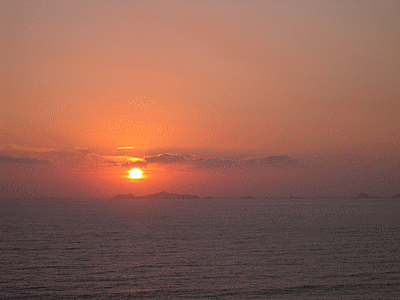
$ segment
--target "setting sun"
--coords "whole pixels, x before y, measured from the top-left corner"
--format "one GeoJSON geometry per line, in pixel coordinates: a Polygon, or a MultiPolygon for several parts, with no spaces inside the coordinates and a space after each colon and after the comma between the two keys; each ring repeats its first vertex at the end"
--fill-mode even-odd
{"type": "Polygon", "coordinates": [[[138,179],[142,178],[142,172],[139,168],[135,168],[129,171],[129,177],[132,179],[138,179]]]}

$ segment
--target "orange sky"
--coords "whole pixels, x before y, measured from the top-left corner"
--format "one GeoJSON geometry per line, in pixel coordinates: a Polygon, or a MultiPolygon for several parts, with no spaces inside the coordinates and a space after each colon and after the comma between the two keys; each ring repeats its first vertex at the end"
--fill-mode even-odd
{"type": "Polygon", "coordinates": [[[355,195],[362,191],[387,196],[400,192],[399,178],[400,128],[400,3],[395,1],[1,1],[0,10],[0,197],[96,197],[107,197],[120,193],[147,194],[163,190],[207,196],[280,196],[355,195]],[[137,159],[146,177],[139,180],[125,178],[137,159]]]}

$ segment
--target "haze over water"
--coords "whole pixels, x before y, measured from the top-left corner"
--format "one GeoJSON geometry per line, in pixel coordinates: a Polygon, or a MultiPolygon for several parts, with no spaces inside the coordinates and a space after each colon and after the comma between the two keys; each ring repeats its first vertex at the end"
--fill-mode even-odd
{"type": "Polygon", "coordinates": [[[0,297],[8,299],[40,298],[75,299],[81,298],[92,299],[128,298],[155,299],[200,299],[204,298],[233,299],[394,299],[400,298],[400,202],[396,199],[260,199],[223,199],[173,200],[53,199],[31,200],[1,200],[0,211],[0,297]]]}

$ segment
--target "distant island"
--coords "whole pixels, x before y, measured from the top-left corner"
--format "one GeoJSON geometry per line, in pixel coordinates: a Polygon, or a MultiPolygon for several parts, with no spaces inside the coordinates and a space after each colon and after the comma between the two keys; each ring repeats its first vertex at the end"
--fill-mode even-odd
{"type": "MultiPolygon", "coordinates": [[[[140,196],[136,196],[131,193],[129,194],[118,194],[112,198],[114,199],[202,199],[202,198],[196,195],[171,193],[164,191],[152,194],[140,196]]],[[[364,199],[383,198],[380,196],[372,196],[364,192],[363,192],[352,198],[360,199],[364,199]]],[[[238,197],[244,199],[256,199],[256,197],[249,195],[244,197],[238,197]]],[[[298,196],[291,196],[287,199],[303,199],[302,197],[298,196]]],[[[400,198],[400,194],[397,194],[387,198],[400,198]]],[[[208,196],[203,199],[215,199],[214,197],[208,196]]],[[[268,200],[268,197],[263,198],[268,200]]],[[[282,198],[287,198],[286,196],[282,198]]]]}
{"type": "Polygon", "coordinates": [[[364,193],[360,193],[357,197],[354,198],[383,198],[380,196],[372,196],[368,194],[363,192],[364,193]]]}
{"type": "Polygon", "coordinates": [[[114,197],[114,199],[200,199],[200,197],[196,195],[184,194],[169,193],[165,191],[162,191],[162,192],[140,196],[136,196],[132,194],[119,194],[114,197]]]}
{"type": "Polygon", "coordinates": [[[375,198],[373,197],[368,194],[363,192],[364,193],[360,193],[356,198],[375,198]]]}

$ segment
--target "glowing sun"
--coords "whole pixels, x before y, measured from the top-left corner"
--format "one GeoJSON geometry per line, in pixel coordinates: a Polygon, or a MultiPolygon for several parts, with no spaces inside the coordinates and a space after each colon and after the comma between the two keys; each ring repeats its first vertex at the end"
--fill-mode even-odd
{"type": "Polygon", "coordinates": [[[142,171],[138,168],[134,168],[129,171],[129,177],[132,179],[137,179],[142,178],[142,171]]]}

